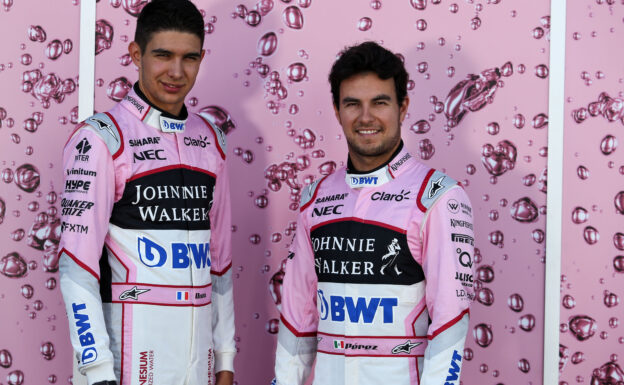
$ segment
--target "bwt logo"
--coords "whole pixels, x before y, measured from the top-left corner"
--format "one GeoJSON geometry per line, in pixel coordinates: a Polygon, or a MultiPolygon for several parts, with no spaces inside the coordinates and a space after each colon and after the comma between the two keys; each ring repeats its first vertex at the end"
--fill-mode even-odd
{"type": "Polygon", "coordinates": [[[167,121],[169,120],[163,119],[162,118],[161,123],[163,128],[167,130],[176,131],[184,131],[185,125],[185,123],[181,122],[167,121]]]}
{"type": "Polygon", "coordinates": [[[448,372],[448,376],[446,377],[446,381],[444,385],[455,385],[459,378],[460,367],[458,363],[461,363],[462,357],[456,350],[454,350],[448,372]]]}
{"type": "Polygon", "coordinates": [[[329,296],[329,303],[324,295],[322,290],[318,290],[317,294],[319,299],[320,307],[320,319],[325,320],[329,318],[333,321],[338,322],[343,322],[347,320],[352,323],[359,323],[361,318],[363,323],[368,324],[373,323],[380,307],[382,308],[381,313],[383,323],[392,323],[394,307],[398,306],[398,298],[388,298],[372,297],[368,300],[364,297],[357,297],[329,296]]]}
{"type": "Polygon", "coordinates": [[[209,243],[202,243],[198,244],[192,243],[171,243],[171,248],[169,253],[165,248],[146,237],[138,238],[138,251],[141,262],[149,267],[159,267],[164,266],[168,259],[169,254],[171,256],[171,267],[174,269],[182,269],[190,267],[193,262],[197,269],[211,267],[211,262],[209,256],[209,243]]]}
{"type": "Polygon", "coordinates": [[[81,363],[86,364],[95,361],[98,355],[96,348],[91,345],[95,345],[93,334],[88,331],[90,328],[89,319],[88,315],[79,313],[81,311],[86,309],[86,304],[80,304],[72,303],[72,307],[80,345],[84,348],[81,354],[81,363]]]}
{"type": "Polygon", "coordinates": [[[378,177],[373,177],[369,176],[367,177],[351,177],[351,184],[354,185],[366,185],[377,184],[378,181],[378,177]]]}

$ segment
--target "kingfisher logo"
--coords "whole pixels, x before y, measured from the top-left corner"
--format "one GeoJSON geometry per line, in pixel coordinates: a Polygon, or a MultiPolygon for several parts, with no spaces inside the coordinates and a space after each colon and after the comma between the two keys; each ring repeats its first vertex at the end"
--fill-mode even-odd
{"type": "Polygon", "coordinates": [[[335,322],[346,322],[372,324],[375,319],[380,320],[384,323],[393,323],[393,314],[394,308],[398,306],[398,299],[394,298],[370,297],[372,298],[356,297],[330,296],[328,302],[322,290],[318,290],[318,294],[320,307],[320,316],[321,320],[329,319],[335,322]],[[377,311],[381,308],[380,312],[377,311]]]}
{"type": "Polygon", "coordinates": [[[448,376],[446,377],[446,381],[444,385],[455,385],[459,379],[460,369],[460,364],[463,357],[454,349],[448,372],[448,376]]]}
{"type": "Polygon", "coordinates": [[[141,262],[148,267],[161,267],[165,265],[170,258],[169,266],[174,269],[183,269],[191,267],[193,263],[197,269],[210,267],[211,263],[209,255],[209,243],[171,243],[169,252],[162,246],[146,237],[141,237],[136,239],[138,240],[138,251],[141,262]]]}
{"type": "Polygon", "coordinates": [[[175,133],[184,132],[185,126],[185,121],[181,120],[169,119],[162,116],[160,118],[161,130],[164,132],[175,133]]]}
{"type": "Polygon", "coordinates": [[[351,177],[351,185],[355,186],[362,185],[376,185],[378,182],[379,177],[373,176],[367,176],[365,177],[351,177]]]}
{"type": "Polygon", "coordinates": [[[80,344],[83,349],[81,353],[81,364],[87,364],[96,360],[98,356],[97,350],[94,346],[95,342],[93,334],[89,331],[91,327],[89,323],[89,318],[87,314],[82,314],[81,311],[85,311],[87,308],[86,304],[82,303],[80,304],[72,303],[72,307],[76,330],[78,334],[78,339],[80,344]]]}

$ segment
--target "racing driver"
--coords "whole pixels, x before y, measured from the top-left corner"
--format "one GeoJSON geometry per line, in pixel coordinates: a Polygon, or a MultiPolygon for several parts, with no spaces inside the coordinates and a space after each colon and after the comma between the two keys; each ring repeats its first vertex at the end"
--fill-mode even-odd
{"type": "Polygon", "coordinates": [[[281,385],[303,385],[310,375],[312,364],[316,358],[313,385],[459,385],[464,343],[469,321],[469,305],[473,298],[472,278],[473,238],[472,210],[465,190],[452,178],[417,161],[405,147],[401,139],[400,128],[407,112],[409,100],[406,94],[408,75],[400,58],[374,42],[366,42],[347,49],[334,64],[329,75],[334,108],[348,144],[348,161],[346,166],[306,187],[302,195],[296,235],[286,264],[281,305],[281,319],[276,356],[276,384],[281,385]]]}
{"type": "Polygon", "coordinates": [[[202,117],[188,112],[183,100],[194,85],[203,56],[204,21],[198,9],[188,0],[154,0],[144,7],[138,18],[134,42],[129,43],[129,53],[138,70],[139,80],[121,102],[107,112],[98,113],[82,122],[66,144],[63,157],[65,188],[62,201],[62,234],[60,248],[60,280],[70,326],[70,335],[81,373],[85,374],[89,385],[187,385],[212,384],[227,385],[233,384],[233,360],[235,354],[231,267],[231,219],[224,133],[202,117]]]}

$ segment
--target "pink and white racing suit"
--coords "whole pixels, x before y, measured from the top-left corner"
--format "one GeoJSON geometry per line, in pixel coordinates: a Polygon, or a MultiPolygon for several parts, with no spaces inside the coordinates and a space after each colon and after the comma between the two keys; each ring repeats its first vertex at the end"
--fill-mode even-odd
{"type": "Polygon", "coordinates": [[[278,385],[301,385],[309,375],[315,357],[314,385],[458,385],[459,381],[464,342],[469,323],[469,305],[474,297],[472,285],[473,243],[472,210],[466,193],[455,180],[415,160],[401,145],[388,164],[366,174],[351,172],[343,168],[307,187],[303,193],[296,234],[286,266],[282,292],[281,319],[276,357],[276,379],[278,385]]]}
{"type": "Polygon", "coordinates": [[[225,160],[225,135],[202,117],[183,111],[184,119],[176,119],[160,111],[138,95],[136,86],[122,101],[108,112],[96,114],[80,124],[65,146],[63,159],[66,188],[62,198],[62,235],[60,243],[60,281],[69,320],[71,341],[79,361],[79,370],[87,376],[89,384],[105,380],[116,380],[120,385],[209,384],[214,373],[223,370],[232,370],[235,351],[231,267],[231,221],[228,179],[225,160]]]}

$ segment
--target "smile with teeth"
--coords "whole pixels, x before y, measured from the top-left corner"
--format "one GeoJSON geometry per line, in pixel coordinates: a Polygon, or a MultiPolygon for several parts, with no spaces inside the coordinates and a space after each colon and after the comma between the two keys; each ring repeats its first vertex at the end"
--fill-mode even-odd
{"type": "Polygon", "coordinates": [[[365,135],[370,135],[375,134],[381,131],[377,129],[360,129],[356,131],[358,134],[365,135]]]}

